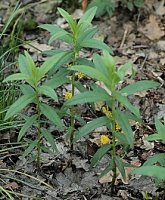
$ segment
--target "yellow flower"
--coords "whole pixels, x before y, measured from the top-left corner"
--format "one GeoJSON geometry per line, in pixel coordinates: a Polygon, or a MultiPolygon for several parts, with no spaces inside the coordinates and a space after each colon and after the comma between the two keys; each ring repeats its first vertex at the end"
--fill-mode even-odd
{"type": "Polygon", "coordinates": [[[112,118],[112,112],[108,110],[105,106],[102,107],[102,111],[108,118],[112,118]]]}
{"type": "Polygon", "coordinates": [[[70,92],[66,92],[65,95],[65,99],[67,100],[72,98],[72,93],[70,92]]]}
{"type": "Polygon", "coordinates": [[[100,141],[102,145],[110,143],[110,140],[108,136],[106,135],[101,135],[100,140],[100,141]]]}
{"type": "Polygon", "coordinates": [[[116,131],[121,131],[119,132],[124,133],[119,124],[117,123],[116,122],[115,127],[116,131]]]}
{"type": "Polygon", "coordinates": [[[117,123],[116,122],[115,127],[116,131],[120,131],[121,129],[120,125],[117,123]]]}
{"type": "Polygon", "coordinates": [[[79,71],[77,75],[78,79],[81,79],[85,76],[84,73],[80,72],[79,71]]]}

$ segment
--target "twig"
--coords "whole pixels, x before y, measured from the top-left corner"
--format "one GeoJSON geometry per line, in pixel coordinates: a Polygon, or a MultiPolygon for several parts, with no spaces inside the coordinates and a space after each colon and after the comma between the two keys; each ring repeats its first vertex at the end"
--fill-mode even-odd
{"type": "Polygon", "coordinates": [[[119,48],[120,50],[122,48],[125,42],[128,31],[127,27],[124,32],[124,34],[119,48]]]}

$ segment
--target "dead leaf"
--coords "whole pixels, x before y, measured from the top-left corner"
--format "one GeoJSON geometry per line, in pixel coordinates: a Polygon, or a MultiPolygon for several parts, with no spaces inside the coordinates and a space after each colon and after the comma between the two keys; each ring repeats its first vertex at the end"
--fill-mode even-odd
{"type": "Polygon", "coordinates": [[[141,147],[142,149],[149,150],[154,149],[154,142],[149,142],[146,140],[145,139],[147,135],[144,135],[142,139],[143,141],[143,145],[141,147]]]}
{"type": "Polygon", "coordinates": [[[157,4],[155,5],[156,13],[156,14],[161,16],[164,15],[165,15],[165,0],[161,0],[163,1],[157,2],[157,4]]]}
{"type": "Polygon", "coordinates": [[[158,41],[156,45],[158,50],[163,51],[165,51],[165,40],[161,40],[159,41],[158,41]]]}
{"type": "Polygon", "coordinates": [[[0,161],[0,168],[6,168],[6,163],[4,163],[1,159],[0,161]]]}
{"type": "Polygon", "coordinates": [[[24,46],[25,49],[29,49],[30,52],[35,53],[40,53],[44,51],[52,50],[53,48],[53,47],[46,44],[41,44],[36,41],[30,41],[32,42],[28,42],[30,43],[25,45],[24,46]]]}
{"type": "Polygon", "coordinates": [[[16,182],[12,182],[7,184],[4,186],[4,188],[9,189],[18,189],[19,186],[18,185],[16,182]]]}
{"type": "Polygon", "coordinates": [[[150,15],[149,20],[149,22],[145,25],[147,26],[139,28],[140,33],[141,32],[147,37],[151,40],[157,40],[164,36],[165,34],[165,33],[161,28],[158,23],[156,16],[152,15],[150,15]]]}
{"type": "Polygon", "coordinates": [[[113,172],[112,171],[108,172],[106,175],[102,176],[99,180],[99,183],[104,184],[104,183],[108,183],[112,182],[113,172]]]}

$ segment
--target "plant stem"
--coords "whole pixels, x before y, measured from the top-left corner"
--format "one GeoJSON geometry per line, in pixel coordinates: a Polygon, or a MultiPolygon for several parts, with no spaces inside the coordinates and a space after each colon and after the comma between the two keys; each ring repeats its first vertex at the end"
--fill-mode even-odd
{"type": "Polygon", "coordinates": [[[116,124],[115,119],[115,100],[113,96],[112,98],[112,160],[113,168],[112,166],[113,176],[111,186],[111,193],[114,193],[114,189],[117,173],[116,164],[115,160],[116,156],[116,144],[115,129],[115,122],[116,124]]]}
{"type": "MultiPolygon", "coordinates": [[[[71,108],[71,131],[70,136],[71,150],[73,150],[73,144],[74,134],[74,130],[75,116],[75,109],[73,105],[71,108]]],[[[72,98],[74,96],[75,84],[75,73],[73,73],[72,76],[72,98]]]]}
{"type": "Polygon", "coordinates": [[[41,156],[41,121],[40,114],[41,116],[40,105],[39,96],[37,93],[37,105],[36,109],[37,107],[38,120],[37,135],[37,141],[38,139],[37,146],[37,164],[38,170],[40,170],[40,166],[41,162],[40,164],[41,156]]]}
{"type": "MultiPolygon", "coordinates": [[[[73,105],[70,110],[71,114],[71,131],[70,136],[71,150],[73,150],[73,143],[75,127],[74,128],[75,124],[75,108],[73,105]]],[[[79,51],[77,49],[77,40],[75,36],[74,43],[74,59],[72,65],[72,66],[76,64],[76,61],[78,57],[79,53],[79,51]]],[[[72,74],[72,79],[71,83],[72,87],[72,98],[75,94],[75,73],[72,74]]]]}

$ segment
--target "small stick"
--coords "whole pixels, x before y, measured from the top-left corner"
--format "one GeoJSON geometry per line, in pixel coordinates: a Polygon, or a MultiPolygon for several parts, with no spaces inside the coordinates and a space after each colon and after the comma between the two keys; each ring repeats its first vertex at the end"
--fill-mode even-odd
{"type": "Polygon", "coordinates": [[[128,33],[128,29],[126,28],[124,32],[123,38],[120,45],[119,49],[121,49],[123,46],[126,39],[127,33],[128,33]]]}

